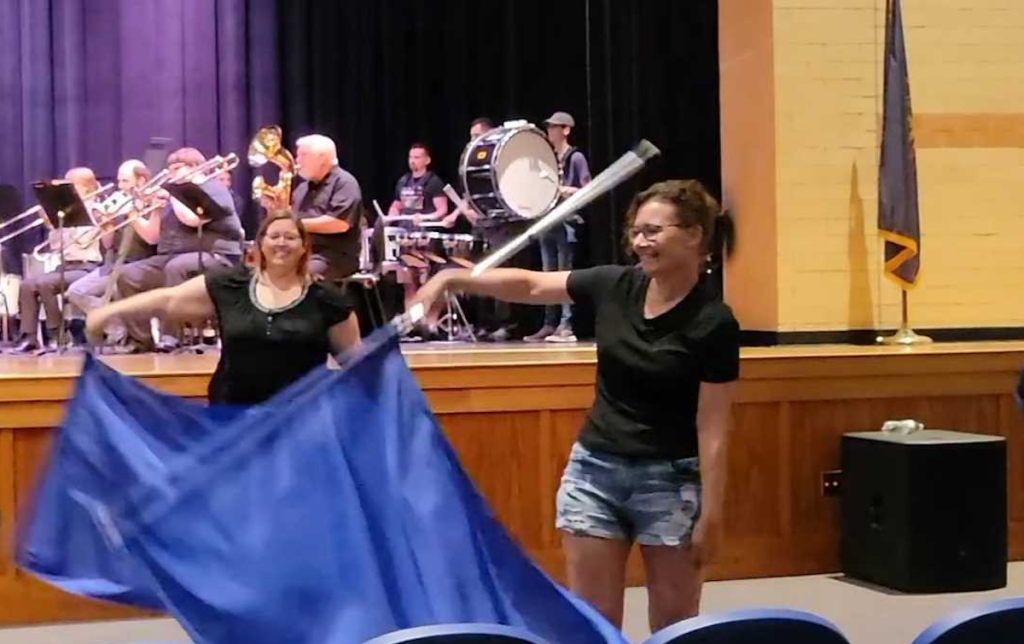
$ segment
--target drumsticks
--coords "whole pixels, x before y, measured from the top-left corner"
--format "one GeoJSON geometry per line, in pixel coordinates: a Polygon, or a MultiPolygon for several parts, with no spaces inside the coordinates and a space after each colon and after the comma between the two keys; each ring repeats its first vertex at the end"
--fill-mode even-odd
{"type": "Polygon", "coordinates": [[[457,210],[472,220],[476,218],[476,213],[472,208],[458,193],[450,184],[446,184],[443,189],[444,192],[455,205],[457,210]]]}
{"type": "Polygon", "coordinates": [[[605,170],[593,178],[591,182],[577,191],[538,220],[525,231],[477,264],[471,273],[473,277],[477,277],[487,270],[499,266],[546,231],[561,223],[581,209],[620,184],[640,170],[651,159],[660,154],[660,150],[647,140],[642,140],[634,149],[626,153],[605,170]]]}

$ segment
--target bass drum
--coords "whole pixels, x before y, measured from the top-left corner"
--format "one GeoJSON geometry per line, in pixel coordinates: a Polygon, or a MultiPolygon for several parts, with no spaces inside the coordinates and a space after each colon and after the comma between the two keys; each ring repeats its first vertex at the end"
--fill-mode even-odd
{"type": "Polygon", "coordinates": [[[485,133],[468,144],[460,158],[460,174],[468,201],[485,219],[532,220],[545,215],[558,202],[560,177],[556,153],[543,131],[531,124],[522,121],[508,123],[485,133]]]}

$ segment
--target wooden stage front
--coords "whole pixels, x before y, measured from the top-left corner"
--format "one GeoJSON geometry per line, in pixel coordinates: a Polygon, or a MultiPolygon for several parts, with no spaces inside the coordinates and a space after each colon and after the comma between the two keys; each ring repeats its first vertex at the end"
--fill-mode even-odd
{"type": "MultiPolygon", "coordinates": [[[[744,349],[734,417],[735,432],[729,459],[726,541],[711,571],[712,578],[736,578],[838,572],[839,500],[821,493],[821,472],[839,468],[839,436],[848,431],[876,430],[888,419],[917,418],[930,427],[1004,435],[1009,441],[1010,558],[1024,560],[1024,417],[1011,395],[1024,362],[1024,341],[936,345],[920,348],[825,346],[744,349]]],[[[560,579],[563,571],[558,534],[554,528],[554,498],[563,464],[593,396],[595,357],[593,346],[562,347],[492,346],[471,347],[411,347],[405,353],[462,462],[508,528],[544,568],[560,579]]],[[[80,365],[76,358],[0,358],[0,625],[120,617],[139,613],[65,595],[31,579],[11,563],[17,508],[30,494],[80,365]]],[[[110,358],[108,363],[163,390],[190,397],[203,397],[216,357],[147,355],[110,358]]],[[[639,581],[639,566],[631,562],[631,580],[639,581]]]]}

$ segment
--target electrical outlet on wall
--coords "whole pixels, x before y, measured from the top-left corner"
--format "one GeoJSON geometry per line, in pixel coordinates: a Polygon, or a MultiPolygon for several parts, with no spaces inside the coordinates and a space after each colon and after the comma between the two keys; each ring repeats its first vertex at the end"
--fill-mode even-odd
{"type": "Polygon", "coordinates": [[[842,470],[830,470],[821,472],[821,490],[822,496],[840,496],[842,487],[842,470]]]}

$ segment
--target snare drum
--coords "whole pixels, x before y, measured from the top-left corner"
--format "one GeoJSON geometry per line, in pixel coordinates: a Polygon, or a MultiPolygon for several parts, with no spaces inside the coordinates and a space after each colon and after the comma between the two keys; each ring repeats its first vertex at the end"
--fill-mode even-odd
{"type": "Polygon", "coordinates": [[[444,258],[445,250],[443,242],[445,235],[438,232],[426,232],[416,231],[408,233],[408,236],[422,255],[432,262],[438,264],[445,264],[446,260],[444,258]]]}
{"type": "Polygon", "coordinates": [[[474,258],[483,254],[482,241],[469,234],[453,234],[446,235],[445,246],[448,253],[448,259],[452,262],[466,268],[472,268],[474,265],[474,258]]]}
{"type": "Polygon", "coordinates": [[[381,263],[390,264],[397,262],[401,253],[402,243],[405,237],[406,232],[403,228],[397,227],[384,227],[383,232],[383,250],[381,259],[381,263]]]}
{"type": "Polygon", "coordinates": [[[560,174],[556,153],[543,131],[531,124],[521,121],[507,123],[502,127],[491,130],[470,142],[460,158],[460,175],[469,201],[474,208],[488,218],[535,219],[547,213],[558,202],[560,174]]]}
{"type": "Polygon", "coordinates": [[[360,238],[359,267],[359,273],[371,273],[374,267],[373,261],[372,248],[375,229],[368,227],[362,230],[360,238]]]}

